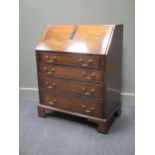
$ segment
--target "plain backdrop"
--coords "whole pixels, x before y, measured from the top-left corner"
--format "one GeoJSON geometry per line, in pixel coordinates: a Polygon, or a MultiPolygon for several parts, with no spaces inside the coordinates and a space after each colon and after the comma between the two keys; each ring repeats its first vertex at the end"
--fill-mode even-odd
{"type": "Polygon", "coordinates": [[[21,91],[28,90],[33,90],[33,88],[37,88],[36,59],[35,61],[35,47],[38,40],[42,32],[46,25],[51,24],[124,24],[123,57],[122,80],[122,102],[129,104],[134,104],[134,91],[135,87],[134,83],[135,69],[135,62],[134,58],[135,54],[134,35],[134,17],[135,11],[134,4],[134,0],[20,0],[20,62],[20,84],[21,91]]]}

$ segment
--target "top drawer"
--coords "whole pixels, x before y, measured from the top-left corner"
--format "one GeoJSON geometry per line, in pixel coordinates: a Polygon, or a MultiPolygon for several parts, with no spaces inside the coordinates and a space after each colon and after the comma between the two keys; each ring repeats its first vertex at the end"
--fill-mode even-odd
{"type": "Polygon", "coordinates": [[[67,65],[78,66],[85,67],[98,68],[102,66],[103,66],[104,63],[103,58],[102,56],[92,55],[75,54],[67,54],[52,52],[53,53],[49,52],[37,52],[37,61],[40,63],[58,64],[63,65],[67,65]]]}

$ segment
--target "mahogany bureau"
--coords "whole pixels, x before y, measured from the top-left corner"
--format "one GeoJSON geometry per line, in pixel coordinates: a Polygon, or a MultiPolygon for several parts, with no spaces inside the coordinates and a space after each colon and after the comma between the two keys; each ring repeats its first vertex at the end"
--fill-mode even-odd
{"type": "Polygon", "coordinates": [[[47,111],[55,111],[82,117],[97,124],[97,131],[103,133],[107,133],[108,130],[115,115],[119,117],[121,110],[120,94],[121,88],[122,48],[123,36],[123,25],[54,25],[46,27],[37,45],[36,50],[38,80],[40,104],[38,106],[38,114],[41,118],[46,116],[47,111]]]}

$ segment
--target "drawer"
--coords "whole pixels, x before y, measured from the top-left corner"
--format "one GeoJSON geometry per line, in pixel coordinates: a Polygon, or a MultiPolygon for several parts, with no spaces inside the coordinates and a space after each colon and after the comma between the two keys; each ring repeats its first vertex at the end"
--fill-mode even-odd
{"type": "Polygon", "coordinates": [[[69,80],[61,78],[51,77],[53,78],[45,77],[39,77],[39,84],[40,88],[44,88],[52,90],[58,90],[71,93],[76,93],[74,94],[80,95],[92,97],[101,98],[103,97],[103,85],[98,84],[94,84],[86,82],[81,82],[73,80],[69,80]]]}
{"type": "Polygon", "coordinates": [[[103,57],[94,55],[89,55],[73,54],[63,54],[57,53],[51,52],[53,53],[38,52],[37,55],[38,62],[41,63],[57,64],[66,65],[78,66],[87,67],[97,67],[97,68],[103,65],[104,61],[103,62],[103,57]]]}
{"type": "Polygon", "coordinates": [[[40,96],[41,104],[43,104],[49,106],[55,107],[61,109],[79,113],[93,116],[100,117],[102,116],[103,104],[102,105],[101,101],[93,100],[89,100],[87,99],[74,96],[67,96],[58,94],[54,94],[50,93],[49,92],[44,90],[40,90],[40,96]]]}
{"type": "Polygon", "coordinates": [[[50,76],[54,75],[56,76],[68,78],[80,80],[85,80],[101,82],[103,81],[103,70],[99,70],[86,68],[72,67],[61,66],[55,65],[42,64],[38,64],[38,69],[39,75],[46,75],[50,76]]]}

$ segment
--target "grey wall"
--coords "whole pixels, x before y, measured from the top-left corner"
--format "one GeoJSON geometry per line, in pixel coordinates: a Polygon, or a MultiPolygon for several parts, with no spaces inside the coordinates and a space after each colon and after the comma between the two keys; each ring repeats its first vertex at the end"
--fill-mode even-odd
{"type": "Polygon", "coordinates": [[[123,56],[122,89],[123,95],[130,99],[134,92],[134,75],[135,71],[134,70],[135,66],[134,61],[134,4],[134,0],[20,0],[20,87],[29,88],[35,88],[37,87],[35,58],[35,54],[34,50],[36,45],[36,43],[42,32],[44,28],[47,24],[120,24],[118,23],[124,24],[124,47],[123,56]]]}

